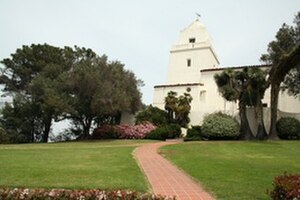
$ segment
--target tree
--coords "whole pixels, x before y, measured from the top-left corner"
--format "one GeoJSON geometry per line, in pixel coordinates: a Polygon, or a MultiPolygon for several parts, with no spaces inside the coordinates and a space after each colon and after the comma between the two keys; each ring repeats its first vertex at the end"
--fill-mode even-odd
{"type": "Polygon", "coordinates": [[[300,61],[299,57],[300,31],[300,13],[299,11],[295,19],[295,27],[284,24],[282,26],[279,30],[276,35],[276,39],[269,43],[267,51],[268,51],[268,54],[264,54],[261,56],[261,60],[269,64],[272,64],[272,67],[269,73],[268,81],[271,86],[271,122],[269,134],[269,137],[273,139],[278,138],[276,128],[277,116],[278,102],[278,98],[281,84],[291,69],[296,69],[300,61]]]}
{"type": "Polygon", "coordinates": [[[2,113],[1,123],[4,129],[8,136],[10,143],[20,143],[40,141],[41,139],[41,129],[39,117],[37,117],[38,111],[37,105],[32,103],[32,101],[28,98],[26,98],[22,95],[16,95],[13,101],[12,105],[6,103],[1,113],[2,113]]]}
{"type": "Polygon", "coordinates": [[[240,121],[241,119],[240,132],[240,139],[254,139],[254,136],[250,128],[246,113],[247,99],[245,98],[245,94],[247,91],[248,84],[247,75],[242,71],[237,74],[234,70],[228,69],[229,70],[225,70],[220,74],[215,74],[214,78],[216,83],[218,87],[218,89],[224,99],[228,101],[238,102],[240,121]]]}
{"type": "Polygon", "coordinates": [[[189,116],[188,116],[190,112],[191,108],[190,104],[192,100],[191,94],[185,93],[177,98],[177,93],[173,91],[170,91],[165,99],[165,109],[167,112],[168,123],[174,123],[178,124],[183,127],[186,127],[190,121],[189,116]]]}
{"type": "MultiPolygon", "coordinates": [[[[29,105],[35,106],[34,111],[35,117],[40,119],[39,122],[43,132],[42,141],[47,142],[48,141],[49,133],[51,129],[52,121],[62,113],[66,107],[65,99],[62,98],[60,89],[62,81],[58,82],[57,81],[63,72],[69,70],[69,48],[63,49],[46,44],[40,45],[33,44],[30,46],[25,46],[16,50],[15,54],[11,54],[11,58],[7,58],[1,61],[5,68],[2,71],[0,78],[0,83],[4,85],[4,91],[8,94],[15,96],[17,94],[23,96],[23,98],[28,100],[29,105]]],[[[28,116],[22,116],[21,121],[28,116]]]]}
{"type": "Polygon", "coordinates": [[[175,119],[176,123],[180,125],[182,127],[187,127],[187,126],[190,121],[189,115],[191,108],[190,103],[192,102],[192,98],[190,94],[188,93],[184,93],[184,95],[179,96],[177,104],[177,107],[175,111],[175,119]]]}
{"type": "Polygon", "coordinates": [[[138,124],[146,122],[150,122],[157,126],[162,126],[167,124],[167,113],[163,110],[159,109],[158,107],[154,107],[151,105],[145,109],[137,114],[135,118],[136,120],[136,124],[138,124]]]}
{"type": "Polygon", "coordinates": [[[266,74],[267,73],[256,67],[246,67],[241,70],[242,71],[226,70],[219,74],[215,74],[215,80],[218,86],[220,92],[224,99],[228,101],[238,101],[239,105],[239,113],[241,121],[240,134],[240,139],[254,139],[254,136],[250,128],[246,113],[246,107],[249,106],[254,107],[255,113],[256,122],[258,127],[256,138],[259,139],[266,139],[267,135],[264,124],[263,117],[263,109],[262,100],[264,96],[265,91],[268,86],[266,80],[266,74]]]}
{"type": "Polygon", "coordinates": [[[35,123],[38,123],[42,143],[47,142],[53,121],[59,121],[67,118],[72,119],[77,133],[79,126],[83,132],[82,137],[88,137],[91,126],[96,123],[101,124],[108,120],[119,121],[122,112],[127,112],[134,113],[141,107],[141,94],[139,90],[142,82],[136,78],[132,72],[124,69],[124,65],[117,61],[108,61],[106,56],[100,57],[90,49],[75,47],[74,49],[69,47],[61,48],[51,46],[46,44],[42,45],[34,45],[28,46],[24,46],[16,51],[11,57],[3,60],[4,68],[0,76],[0,84],[4,84],[4,90],[7,95],[18,96],[27,101],[22,105],[25,110],[24,115],[19,115],[17,111],[19,108],[17,104],[7,109],[7,114],[13,115],[17,122],[26,122],[27,118],[32,118],[36,119],[34,123],[29,124],[30,128],[26,129],[31,134],[34,129],[35,123]]]}
{"type": "Polygon", "coordinates": [[[250,106],[254,107],[256,123],[258,126],[256,138],[259,139],[267,139],[268,136],[264,125],[263,114],[263,107],[262,100],[264,96],[265,92],[268,87],[268,85],[266,79],[266,72],[256,67],[252,67],[248,68],[244,68],[242,73],[247,76],[246,77],[247,81],[248,79],[248,85],[247,90],[245,93],[245,101],[248,106],[250,106]]]}
{"type": "Polygon", "coordinates": [[[290,71],[285,78],[282,88],[285,92],[286,89],[290,95],[292,95],[297,98],[298,96],[299,98],[300,90],[300,66],[297,66],[299,67],[290,70],[290,71]]]}
{"type": "Polygon", "coordinates": [[[168,123],[174,123],[175,113],[177,106],[178,98],[176,97],[177,95],[177,93],[173,91],[169,91],[167,95],[167,97],[165,97],[165,109],[167,112],[168,119],[168,123]]]}
{"type": "Polygon", "coordinates": [[[110,118],[120,118],[121,113],[124,112],[135,113],[141,106],[141,94],[139,90],[140,82],[132,72],[124,69],[124,65],[117,61],[109,62],[106,56],[104,55],[100,57],[97,55],[90,49],[81,48],[75,47],[74,52],[75,58],[72,64],[72,70],[68,72],[66,77],[67,83],[68,96],[71,107],[71,110],[66,117],[71,119],[76,125],[80,124],[83,132],[80,138],[89,138],[91,126],[96,123],[99,126],[110,118]]]}

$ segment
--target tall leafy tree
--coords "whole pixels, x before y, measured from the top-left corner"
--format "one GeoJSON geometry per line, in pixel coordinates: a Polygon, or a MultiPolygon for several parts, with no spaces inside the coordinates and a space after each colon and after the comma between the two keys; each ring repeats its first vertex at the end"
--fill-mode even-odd
{"type": "MultiPolygon", "coordinates": [[[[60,90],[62,87],[62,82],[60,79],[62,73],[69,70],[69,62],[72,58],[68,48],[63,49],[46,44],[39,44],[37,45],[33,44],[30,46],[24,46],[16,51],[15,53],[11,54],[11,58],[6,58],[0,62],[5,66],[1,73],[0,79],[0,83],[4,85],[4,92],[15,97],[16,95],[23,96],[23,98],[28,100],[28,105],[34,106],[34,111],[35,117],[40,119],[39,122],[42,129],[42,142],[48,142],[49,133],[51,129],[52,121],[60,115],[67,106],[60,90]]],[[[22,116],[21,120],[25,121],[26,116],[22,116]]],[[[16,109],[14,106],[12,109],[16,109]]]]}
{"type": "Polygon", "coordinates": [[[11,106],[7,102],[1,112],[2,116],[1,119],[1,123],[6,132],[11,143],[19,143],[32,142],[41,141],[41,134],[42,130],[39,114],[38,106],[32,102],[29,98],[22,95],[16,95],[11,106]]]}
{"type": "Polygon", "coordinates": [[[270,138],[277,138],[276,124],[277,120],[278,98],[281,83],[283,82],[285,78],[292,69],[296,69],[300,61],[299,57],[300,53],[299,54],[300,34],[300,13],[299,11],[295,18],[295,26],[290,26],[284,23],[277,33],[274,41],[270,42],[267,49],[268,53],[261,56],[261,60],[269,64],[272,64],[272,67],[270,71],[268,80],[271,86],[271,119],[270,134],[270,138]]]}
{"type": "Polygon", "coordinates": [[[66,77],[69,100],[71,106],[71,110],[66,117],[70,118],[76,125],[80,124],[83,132],[80,138],[85,138],[89,137],[90,129],[93,124],[101,125],[102,122],[106,122],[110,118],[120,118],[120,114],[123,112],[135,113],[141,106],[141,94],[139,90],[140,82],[132,72],[124,69],[124,65],[117,61],[110,62],[105,55],[100,57],[90,49],[81,48],[75,47],[74,52],[75,58],[72,64],[72,70],[68,72],[66,77]]]}

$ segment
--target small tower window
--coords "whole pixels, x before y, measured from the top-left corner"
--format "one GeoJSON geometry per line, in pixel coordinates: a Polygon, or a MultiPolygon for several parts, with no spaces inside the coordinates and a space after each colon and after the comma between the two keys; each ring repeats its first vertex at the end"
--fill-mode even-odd
{"type": "Polygon", "coordinates": [[[195,43],[196,39],[194,38],[189,38],[189,43],[195,43]]]}
{"type": "Polygon", "coordinates": [[[190,67],[191,65],[191,59],[187,59],[187,67],[190,67]]]}

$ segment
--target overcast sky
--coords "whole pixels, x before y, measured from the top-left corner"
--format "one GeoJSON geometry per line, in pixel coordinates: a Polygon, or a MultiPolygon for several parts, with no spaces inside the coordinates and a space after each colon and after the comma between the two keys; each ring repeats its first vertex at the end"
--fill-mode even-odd
{"type": "Polygon", "coordinates": [[[18,48],[24,45],[29,45],[33,43],[45,43],[59,47],[76,45],[93,49],[98,55],[107,54],[110,60],[118,60],[125,64],[126,68],[132,70],[138,78],[143,80],[145,85],[142,89],[144,103],[148,104],[152,103],[153,93],[153,85],[164,84],[166,81],[170,47],[176,43],[180,31],[196,19],[195,13],[201,13],[201,20],[207,27],[212,39],[214,48],[220,61],[221,66],[251,65],[260,64],[259,59],[261,54],[266,52],[267,46],[283,23],[292,24],[294,16],[300,9],[300,0],[294,0],[169,0],[117,0],[4,0],[0,0],[0,59],[6,58],[18,48]]]}

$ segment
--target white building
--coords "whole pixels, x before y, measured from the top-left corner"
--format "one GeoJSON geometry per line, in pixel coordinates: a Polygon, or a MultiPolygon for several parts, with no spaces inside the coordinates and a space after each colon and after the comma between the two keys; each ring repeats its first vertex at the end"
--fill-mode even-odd
{"type": "MultiPolygon", "coordinates": [[[[212,45],[210,37],[204,24],[197,20],[191,24],[180,32],[179,41],[171,48],[170,53],[168,75],[166,84],[154,86],[154,93],[153,106],[159,107],[160,109],[164,109],[164,100],[169,91],[175,91],[178,95],[182,95],[185,92],[189,92],[194,100],[191,102],[190,125],[198,125],[202,122],[204,115],[218,111],[222,111],[234,115],[238,113],[237,106],[235,103],[227,102],[219,95],[217,86],[214,80],[214,74],[222,72],[225,68],[220,66],[220,64],[212,45]]],[[[300,113],[300,100],[282,93],[281,92],[279,99],[279,110],[290,113],[300,113]]],[[[270,90],[267,90],[263,102],[268,107],[270,103],[270,90]]],[[[266,69],[270,66],[260,65],[261,69],[266,69]]],[[[241,67],[233,67],[234,69],[239,70],[247,66],[243,66],[241,67]]],[[[269,126],[267,122],[265,126],[269,126]]]]}

